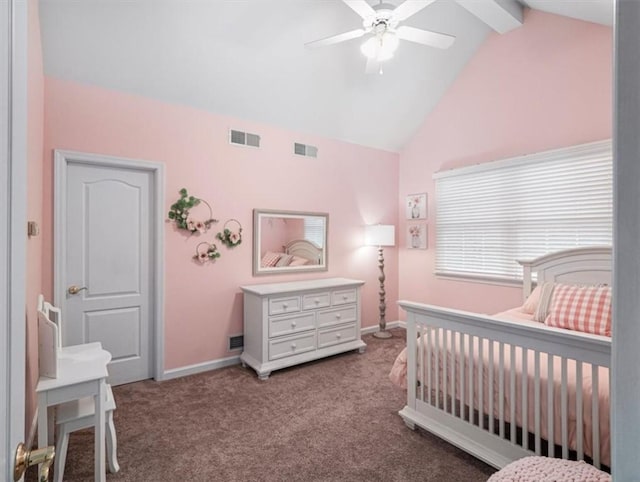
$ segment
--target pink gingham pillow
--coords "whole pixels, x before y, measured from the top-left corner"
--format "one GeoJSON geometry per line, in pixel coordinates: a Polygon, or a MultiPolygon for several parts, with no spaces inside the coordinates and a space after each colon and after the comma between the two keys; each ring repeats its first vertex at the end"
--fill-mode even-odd
{"type": "Polygon", "coordinates": [[[556,327],[600,335],[611,336],[611,290],[609,286],[584,286],[557,284],[554,289],[551,308],[545,321],[545,325],[556,327]]]}
{"type": "Polygon", "coordinates": [[[267,251],[261,260],[261,267],[275,267],[283,254],[284,253],[277,253],[267,251]]]}

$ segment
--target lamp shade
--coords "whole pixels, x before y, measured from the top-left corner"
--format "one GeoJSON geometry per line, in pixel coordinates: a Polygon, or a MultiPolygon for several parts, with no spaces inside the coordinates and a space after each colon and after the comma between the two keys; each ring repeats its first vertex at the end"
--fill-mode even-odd
{"type": "Polygon", "coordinates": [[[365,245],[372,246],[395,246],[395,225],[379,225],[369,225],[365,227],[365,245]]]}

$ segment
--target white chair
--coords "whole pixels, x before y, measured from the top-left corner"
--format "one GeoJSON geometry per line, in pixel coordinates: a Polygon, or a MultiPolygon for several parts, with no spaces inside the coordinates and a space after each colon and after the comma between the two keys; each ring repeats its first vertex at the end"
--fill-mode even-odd
{"type": "MultiPolygon", "coordinates": [[[[54,482],[62,482],[70,433],[93,426],[95,421],[95,405],[93,397],[82,398],[55,406],[55,424],[57,428],[56,456],[54,463],[54,482]]],[[[48,342],[53,346],[45,347],[40,342],[40,358],[53,356],[57,358],[63,354],[64,349],[61,345],[62,317],[60,310],[44,300],[44,296],[39,294],[37,304],[39,323],[40,337],[47,336],[48,342]],[[53,328],[53,333],[49,331],[44,331],[47,326],[53,328]]],[[[117,461],[117,441],[113,415],[116,406],[111,387],[107,384],[107,395],[105,409],[106,454],[110,472],[115,473],[119,471],[119,465],[117,461]]],[[[50,361],[40,366],[41,376],[43,371],[55,371],[46,365],[52,362],[50,361]]],[[[53,426],[49,426],[50,437],[54,433],[53,426]]],[[[49,417],[50,424],[53,419],[49,417]]],[[[63,356],[69,356],[68,352],[63,356]]]]}
{"type": "MultiPolygon", "coordinates": [[[[55,451],[56,455],[54,463],[54,482],[62,482],[70,433],[94,426],[94,417],[95,409],[93,397],[88,397],[80,400],[76,400],[56,406],[56,424],[58,431],[55,451]]],[[[106,417],[106,454],[110,472],[116,474],[119,470],[119,465],[117,459],[117,441],[115,428],[113,420],[113,413],[116,407],[111,387],[107,384],[106,417]]]]}

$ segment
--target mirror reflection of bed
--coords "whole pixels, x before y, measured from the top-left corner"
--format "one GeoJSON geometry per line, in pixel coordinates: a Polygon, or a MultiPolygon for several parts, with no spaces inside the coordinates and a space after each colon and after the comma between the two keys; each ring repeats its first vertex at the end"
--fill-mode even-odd
{"type": "Polygon", "coordinates": [[[261,253],[261,268],[276,267],[276,268],[302,266],[316,266],[322,264],[322,249],[311,241],[303,239],[297,239],[282,245],[279,251],[273,250],[266,250],[261,253]],[[277,260],[273,258],[277,256],[277,260]]]}
{"type": "Polygon", "coordinates": [[[321,213],[263,210],[254,210],[254,275],[265,274],[275,274],[294,271],[323,271],[327,269],[327,235],[328,215],[321,213]]]}

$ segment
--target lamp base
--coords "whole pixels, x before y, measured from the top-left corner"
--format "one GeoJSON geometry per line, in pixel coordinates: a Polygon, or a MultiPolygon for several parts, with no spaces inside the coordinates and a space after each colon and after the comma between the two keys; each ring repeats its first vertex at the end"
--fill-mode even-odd
{"type": "Polygon", "coordinates": [[[374,337],[382,339],[387,339],[392,337],[393,336],[391,332],[385,330],[381,330],[381,331],[374,332],[373,335],[374,337]]]}

